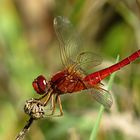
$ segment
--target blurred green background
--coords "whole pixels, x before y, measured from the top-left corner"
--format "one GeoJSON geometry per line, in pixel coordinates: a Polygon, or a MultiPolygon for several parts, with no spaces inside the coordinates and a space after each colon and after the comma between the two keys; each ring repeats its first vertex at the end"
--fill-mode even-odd
{"type": "MultiPolygon", "coordinates": [[[[53,20],[55,16],[60,15],[68,17],[73,22],[74,26],[80,33],[84,45],[82,49],[94,52],[101,55],[104,60],[101,66],[86,71],[89,73],[106,67],[112,65],[115,61],[117,54],[120,54],[121,59],[124,58],[140,48],[140,0],[89,0],[23,0],[1,0],[0,3],[0,140],[14,140],[15,137],[23,127],[28,119],[28,116],[24,114],[23,108],[26,100],[33,97],[38,97],[32,87],[32,83],[33,79],[40,74],[45,75],[49,79],[54,73],[63,68],[60,61],[58,43],[53,27],[53,20]]],[[[128,66],[117,73],[113,86],[112,92],[114,99],[114,103],[110,111],[104,113],[97,138],[97,140],[140,140],[140,64],[138,59],[136,62],[128,66]]],[[[85,94],[80,93],[71,95],[68,94],[61,97],[64,112],[64,116],[59,118],[48,118],[36,121],[31,128],[25,139],[30,140],[88,140],[99,110],[99,104],[85,94]]],[[[105,79],[103,83],[106,85],[109,79],[105,79]]]]}

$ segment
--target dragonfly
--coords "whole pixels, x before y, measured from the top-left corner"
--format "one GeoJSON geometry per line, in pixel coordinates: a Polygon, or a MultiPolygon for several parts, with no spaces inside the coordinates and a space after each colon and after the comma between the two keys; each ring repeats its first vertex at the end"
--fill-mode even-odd
{"type": "Polygon", "coordinates": [[[34,90],[39,94],[43,96],[39,99],[41,101],[43,98],[43,106],[46,106],[51,99],[51,101],[52,111],[50,115],[54,115],[55,109],[56,109],[56,105],[59,105],[60,114],[57,116],[61,116],[63,115],[63,111],[60,96],[64,94],[72,94],[81,91],[86,91],[92,95],[96,101],[97,101],[101,104],[107,109],[108,109],[112,106],[113,100],[112,101],[112,96],[108,91],[103,88],[103,84],[100,82],[104,79],[110,75],[114,72],[120,69],[129,64],[133,61],[140,57],[140,50],[137,51],[132,54],[128,57],[117,63],[111,66],[106,68],[90,74],[86,74],[84,67],[84,65],[88,66],[92,66],[94,67],[100,64],[101,64],[102,60],[101,57],[91,52],[83,52],[79,53],[76,57],[72,53],[77,51],[79,46],[80,48],[79,39],[76,32],[74,32],[72,23],[70,22],[68,18],[59,16],[54,19],[54,26],[55,32],[59,41],[59,47],[61,59],[64,69],[54,74],[50,80],[47,80],[44,75],[39,75],[32,83],[34,90]]]}
{"type": "Polygon", "coordinates": [[[26,101],[24,108],[25,113],[29,115],[30,117],[27,123],[17,136],[15,140],[22,140],[29,129],[34,120],[35,120],[50,116],[62,116],[63,112],[60,96],[64,94],[71,94],[83,91],[91,94],[96,101],[103,105],[106,109],[110,109],[113,103],[112,96],[109,91],[108,91],[103,87],[102,80],[109,76],[114,72],[120,70],[120,69],[134,61],[140,57],[140,50],[138,50],[132,54],[128,57],[117,63],[111,66],[101,70],[94,72],[90,74],[86,74],[85,67],[94,67],[100,65],[102,61],[102,58],[94,53],[90,52],[80,52],[76,57],[76,52],[79,51],[80,44],[80,40],[77,33],[73,28],[72,24],[67,17],[57,16],[59,17],[54,18],[54,29],[57,37],[59,41],[59,46],[61,61],[64,67],[63,69],[52,76],[50,80],[47,80],[45,76],[40,75],[32,81],[32,85],[35,91],[42,96],[37,99],[32,98],[26,101]],[[46,114],[45,108],[48,104],[50,100],[51,106],[51,114],[46,114]],[[55,115],[56,105],[60,106],[59,107],[60,113],[55,115]]]}

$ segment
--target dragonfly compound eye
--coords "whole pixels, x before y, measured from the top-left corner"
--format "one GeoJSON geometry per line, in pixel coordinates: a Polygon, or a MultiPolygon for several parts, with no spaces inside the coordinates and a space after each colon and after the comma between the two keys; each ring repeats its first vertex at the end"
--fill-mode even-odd
{"type": "Polygon", "coordinates": [[[37,77],[32,83],[34,90],[39,94],[44,94],[46,91],[47,81],[45,77],[41,75],[37,77]]]}

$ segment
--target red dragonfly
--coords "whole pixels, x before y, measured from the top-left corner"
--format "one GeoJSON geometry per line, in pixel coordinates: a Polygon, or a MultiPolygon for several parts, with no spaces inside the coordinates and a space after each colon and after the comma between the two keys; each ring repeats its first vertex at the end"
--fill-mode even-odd
{"type": "Polygon", "coordinates": [[[56,104],[58,103],[60,111],[60,116],[64,114],[63,113],[61,102],[60,95],[69,93],[71,94],[79,91],[86,90],[93,95],[94,98],[106,108],[109,109],[113,103],[111,94],[102,87],[101,81],[108,76],[114,72],[120,69],[129,64],[133,61],[140,57],[140,50],[139,50],[135,52],[131,55],[118,63],[111,66],[102,70],[92,73],[87,75],[83,69],[83,65],[97,66],[97,65],[101,64],[102,59],[97,55],[93,53],[89,52],[82,52],[76,57],[72,56],[73,49],[75,51],[79,44],[79,41],[74,31],[71,23],[68,19],[64,17],[59,16],[54,19],[54,28],[60,44],[60,54],[62,63],[64,66],[64,70],[60,71],[54,75],[52,77],[49,81],[43,76],[41,75],[36,78],[32,83],[33,87],[37,93],[43,95],[39,100],[43,99],[43,106],[46,106],[49,101],[51,100],[52,107],[52,111],[50,115],[53,115],[55,111],[56,104]],[[54,99],[55,96],[55,101],[54,99]]]}

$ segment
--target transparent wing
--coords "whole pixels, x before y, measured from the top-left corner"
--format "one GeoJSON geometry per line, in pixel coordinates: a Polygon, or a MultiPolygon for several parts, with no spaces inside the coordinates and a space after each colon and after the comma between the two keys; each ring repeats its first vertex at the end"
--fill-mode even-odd
{"type": "Polygon", "coordinates": [[[77,57],[76,62],[79,67],[79,64],[81,68],[82,67],[84,69],[83,67],[90,68],[94,67],[101,64],[102,62],[102,58],[98,55],[94,53],[90,52],[81,52],[77,57]]]}
{"type": "Polygon", "coordinates": [[[110,109],[111,105],[112,107],[113,101],[111,94],[107,91],[102,89],[90,88],[92,89],[88,89],[88,92],[93,96],[95,100],[103,105],[106,109],[110,109]]]}
{"type": "Polygon", "coordinates": [[[54,19],[54,27],[57,37],[59,41],[60,53],[62,63],[66,66],[67,65],[71,62],[72,58],[71,60],[72,57],[74,61],[74,58],[72,56],[73,52],[77,51],[78,50],[77,48],[79,45],[80,41],[76,32],[73,27],[73,26],[69,20],[65,17],[64,17],[59,16],[54,19]]]}

